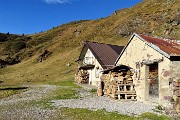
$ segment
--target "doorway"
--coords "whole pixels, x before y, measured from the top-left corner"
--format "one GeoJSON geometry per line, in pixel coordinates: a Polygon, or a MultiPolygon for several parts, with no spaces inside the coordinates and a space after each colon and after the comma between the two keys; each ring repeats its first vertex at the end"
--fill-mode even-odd
{"type": "Polygon", "coordinates": [[[154,63],[149,65],[148,64],[149,70],[148,78],[149,86],[149,96],[150,100],[154,102],[158,102],[159,94],[159,87],[158,72],[158,63],[154,63]]]}

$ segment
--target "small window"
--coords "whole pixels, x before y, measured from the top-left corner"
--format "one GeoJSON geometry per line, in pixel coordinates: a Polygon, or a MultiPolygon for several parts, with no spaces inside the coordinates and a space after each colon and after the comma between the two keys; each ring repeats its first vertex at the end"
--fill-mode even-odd
{"type": "Polygon", "coordinates": [[[99,67],[96,67],[95,70],[95,77],[98,78],[99,78],[99,67]]]}
{"type": "Polygon", "coordinates": [[[139,80],[140,78],[140,63],[138,61],[136,64],[135,74],[136,80],[139,80]]]}

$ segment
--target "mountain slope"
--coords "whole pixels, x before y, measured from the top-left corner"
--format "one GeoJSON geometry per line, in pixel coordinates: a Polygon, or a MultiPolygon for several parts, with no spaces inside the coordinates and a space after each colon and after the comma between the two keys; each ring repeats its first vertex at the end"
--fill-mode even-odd
{"type": "MultiPolygon", "coordinates": [[[[17,59],[22,62],[17,64],[0,69],[0,79],[4,80],[4,84],[9,84],[26,82],[43,81],[55,81],[65,79],[72,79],[74,73],[77,66],[75,62],[74,62],[78,57],[80,51],[84,40],[93,41],[118,45],[126,45],[127,42],[131,34],[134,32],[152,35],[155,36],[171,38],[178,39],[180,38],[180,0],[145,0],[138,4],[133,7],[115,11],[113,14],[106,18],[102,18],[97,20],[90,20],[76,21],[53,28],[50,30],[41,33],[30,35],[26,35],[25,38],[20,37],[16,40],[17,42],[21,41],[25,42],[26,47],[14,52],[5,50],[6,46],[4,45],[13,40],[1,41],[0,45],[1,49],[0,59],[4,59],[8,57],[12,59],[17,59]],[[47,57],[45,61],[38,63],[37,58],[42,54],[44,50],[48,50],[52,53],[47,57]],[[67,66],[68,63],[71,63],[71,66],[67,66]]],[[[13,46],[16,42],[10,45],[13,46]]]]}

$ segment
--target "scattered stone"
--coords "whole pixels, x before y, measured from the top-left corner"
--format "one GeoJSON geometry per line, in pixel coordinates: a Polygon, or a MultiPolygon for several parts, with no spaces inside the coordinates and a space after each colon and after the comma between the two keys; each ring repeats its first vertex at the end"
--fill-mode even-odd
{"type": "Polygon", "coordinates": [[[41,62],[44,61],[47,57],[47,56],[51,54],[51,52],[47,50],[43,50],[45,51],[39,56],[37,60],[39,61],[37,62],[41,62]]]}
{"type": "Polygon", "coordinates": [[[3,120],[22,120],[26,119],[39,120],[43,120],[58,119],[57,116],[61,114],[62,113],[59,113],[57,108],[61,107],[76,108],[82,108],[89,109],[95,111],[100,109],[104,109],[109,112],[117,112],[120,114],[124,114],[133,116],[137,116],[143,113],[147,112],[151,112],[155,109],[155,105],[146,104],[136,101],[122,101],[110,99],[109,97],[103,96],[99,97],[95,94],[93,94],[89,92],[93,87],[89,85],[81,86],[85,88],[78,88],[74,89],[78,92],[78,99],[53,100],[53,101],[48,102],[53,106],[51,109],[47,108],[43,108],[39,106],[29,104],[32,101],[38,101],[46,97],[46,96],[50,91],[54,90],[58,87],[54,85],[26,85],[26,87],[30,87],[33,89],[30,89],[22,93],[11,96],[7,98],[1,99],[0,100],[0,119],[3,120]],[[27,105],[28,102],[28,106],[27,105]]]}
{"type": "Polygon", "coordinates": [[[30,120],[28,119],[37,120],[43,120],[56,119],[57,110],[53,109],[48,109],[39,107],[35,105],[29,105],[29,102],[34,101],[32,100],[37,101],[45,97],[51,91],[56,89],[58,87],[54,85],[27,85],[24,87],[29,87],[33,88],[19,94],[16,94],[7,98],[1,99],[0,100],[0,120],[30,120]],[[27,105],[28,102],[28,107],[27,105]]]}
{"type": "Polygon", "coordinates": [[[84,90],[80,90],[82,91],[79,91],[80,97],[79,99],[75,99],[59,100],[53,100],[52,103],[53,103],[52,106],[56,107],[60,107],[77,108],[83,108],[93,110],[104,109],[109,112],[118,112],[119,114],[134,115],[139,115],[146,112],[153,112],[153,108],[154,110],[155,106],[149,104],[145,104],[141,102],[135,101],[121,101],[108,98],[110,97],[103,96],[99,97],[96,95],[89,94],[89,92],[84,90]]]}
{"type": "Polygon", "coordinates": [[[67,63],[66,66],[71,66],[71,63],[67,63]]]}
{"type": "Polygon", "coordinates": [[[4,68],[7,64],[8,66],[8,62],[0,59],[0,68],[4,68]]]}
{"type": "Polygon", "coordinates": [[[4,81],[5,80],[0,80],[0,83],[3,83],[4,81]]]}
{"type": "Polygon", "coordinates": [[[53,85],[27,85],[23,87],[33,88],[31,89],[26,91],[19,94],[16,94],[6,98],[2,99],[0,99],[0,105],[5,105],[14,104],[20,102],[30,101],[34,100],[38,100],[46,96],[48,92],[49,93],[51,90],[55,90],[57,87],[53,85]]]}

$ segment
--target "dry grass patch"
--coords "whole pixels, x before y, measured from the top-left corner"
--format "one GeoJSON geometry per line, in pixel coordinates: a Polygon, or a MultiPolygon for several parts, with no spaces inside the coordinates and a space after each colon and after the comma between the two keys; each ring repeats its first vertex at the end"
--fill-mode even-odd
{"type": "MultiPolygon", "coordinates": [[[[54,52],[51,57],[40,63],[37,62],[36,59],[32,59],[15,65],[6,67],[7,68],[0,69],[0,79],[4,80],[3,84],[9,84],[9,85],[30,83],[43,82],[60,81],[66,79],[73,76],[75,73],[76,65],[75,60],[76,60],[79,53],[78,49],[74,49],[69,51],[68,51],[61,53],[62,52],[58,53],[54,52]],[[71,66],[67,66],[68,63],[71,63],[71,66]]],[[[36,58],[39,56],[35,57],[36,58]]]]}
{"type": "Polygon", "coordinates": [[[13,86],[0,86],[0,99],[7,97],[12,95],[17,94],[21,92],[24,92],[27,88],[27,87],[13,86]]]}

